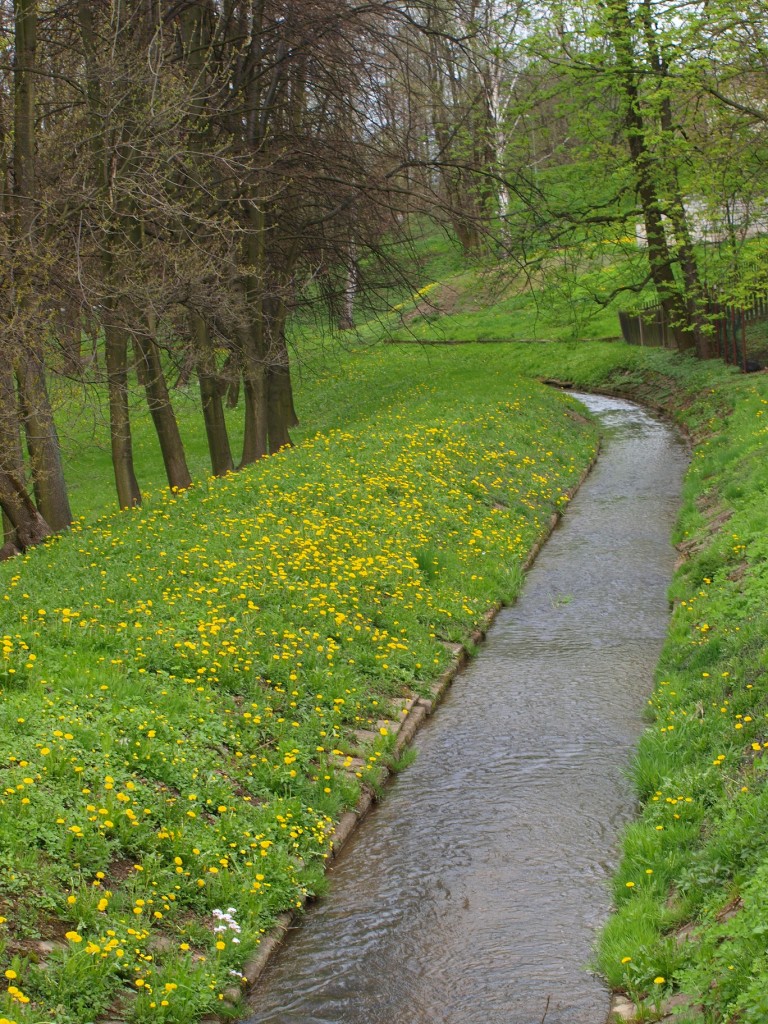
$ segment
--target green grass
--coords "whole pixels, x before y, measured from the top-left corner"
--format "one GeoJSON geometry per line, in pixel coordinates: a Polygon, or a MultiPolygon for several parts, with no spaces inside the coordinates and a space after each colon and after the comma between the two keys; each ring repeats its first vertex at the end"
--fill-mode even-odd
{"type": "Polygon", "coordinates": [[[105,516],[3,566],[0,734],[3,786],[0,796],[0,945],[8,986],[0,999],[0,1014],[20,1024],[45,1020],[82,1024],[113,1008],[132,1021],[192,1021],[211,1008],[281,911],[297,907],[320,889],[333,823],[391,758],[391,720],[408,694],[424,691],[449,661],[447,645],[465,639],[494,600],[513,600],[521,580],[520,564],[595,450],[595,431],[566,414],[571,400],[516,376],[510,346],[502,346],[490,374],[485,349],[357,353],[319,369],[304,382],[304,402],[321,431],[241,474],[199,484],[181,495],[155,493],[141,510],[105,516]]]}
{"type": "Polygon", "coordinates": [[[625,837],[624,857],[613,882],[617,911],[602,935],[596,961],[610,984],[638,1000],[644,1019],[654,1019],[667,992],[679,987],[705,1006],[705,1021],[764,1022],[768,972],[763,940],[768,921],[763,882],[768,868],[768,724],[766,443],[768,388],[763,377],[741,377],[722,365],[588,338],[615,334],[613,313],[598,310],[590,298],[618,272],[601,253],[584,255],[581,293],[565,305],[551,276],[535,290],[460,263],[447,241],[424,235],[414,253],[429,289],[420,296],[392,289],[390,311],[337,340],[296,328],[297,447],[223,481],[206,480],[206,455],[193,394],[174,398],[196,485],[183,495],[167,495],[149,422],[138,415],[134,434],[139,478],[148,499],[143,510],[104,516],[113,502],[103,411],[70,394],[57,396],[78,524],[72,532],[2,567],[0,874],[0,940],[7,986],[0,1000],[0,1022],[82,1024],[109,1010],[134,1021],[191,1022],[222,1003],[219,996],[280,913],[320,891],[332,824],[393,757],[389,726],[405,696],[425,690],[448,661],[447,644],[465,640],[488,606],[515,598],[526,553],[595,450],[594,432],[565,414],[568,400],[528,380],[550,378],[639,398],[675,417],[696,444],[676,537],[686,558],[671,587],[676,607],[648,709],[651,724],[631,769],[644,810],[625,837]],[[381,338],[412,340],[485,342],[465,345],[380,345],[381,338]]]}
{"type": "Polygon", "coordinates": [[[604,308],[595,304],[588,290],[578,291],[566,299],[559,287],[531,288],[527,276],[517,276],[511,283],[498,275],[498,271],[465,270],[437,283],[422,295],[417,292],[400,301],[392,311],[360,326],[357,333],[361,342],[369,344],[383,335],[391,342],[417,342],[438,344],[474,341],[529,341],[615,338],[620,334],[615,306],[604,308]]]}
{"type": "MultiPolygon", "coordinates": [[[[417,226],[415,241],[397,251],[405,266],[400,277],[389,268],[370,268],[373,279],[382,278],[374,298],[357,312],[357,330],[338,333],[313,317],[297,315],[291,329],[293,374],[301,426],[291,433],[299,442],[326,425],[366,414],[366,405],[335,395],[337,374],[343,382],[348,354],[378,345],[382,341],[429,344],[476,341],[584,342],[619,338],[618,310],[652,295],[613,292],[621,286],[636,285],[642,278],[643,252],[629,239],[614,239],[530,254],[524,266],[487,257],[467,263],[450,233],[437,231],[429,222],[417,226]]],[[[115,508],[106,401],[98,386],[75,387],[68,381],[55,389],[54,398],[74,514],[88,518],[115,508]]],[[[137,476],[143,493],[148,496],[162,489],[166,481],[142,390],[136,386],[132,396],[134,449],[137,476]]],[[[172,397],[193,479],[203,479],[210,470],[195,382],[173,390],[172,397]]],[[[236,462],[242,440],[242,409],[226,410],[236,462]]],[[[549,362],[547,352],[532,354],[531,367],[549,362]]],[[[387,381],[380,376],[379,384],[389,390],[398,387],[398,380],[387,381]]],[[[636,359],[623,351],[619,359],[634,367],[636,359]]],[[[600,366],[586,371],[599,378],[600,366]]],[[[590,349],[585,366],[595,357],[590,349]]]]}
{"type": "MultiPolygon", "coordinates": [[[[68,381],[52,390],[67,482],[74,516],[89,519],[117,508],[111,457],[106,395],[95,387],[81,388],[68,381]]],[[[132,397],[132,424],[133,446],[137,478],[143,495],[148,496],[161,490],[167,484],[155,433],[142,390],[137,385],[132,397]]],[[[188,463],[193,479],[204,479],[210,472],[210,464],[196,384],[173,390],[172,399],[184,443],[188,463]]],[[[227,412],[234,457],[237,459],[242,438],[242,408],[227,412]]]]}

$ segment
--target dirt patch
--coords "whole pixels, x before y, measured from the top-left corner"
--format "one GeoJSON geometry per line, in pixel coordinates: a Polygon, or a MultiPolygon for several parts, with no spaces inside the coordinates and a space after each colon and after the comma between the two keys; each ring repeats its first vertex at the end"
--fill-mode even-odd
{"type": "MultiPolygon", "coordinates": [[[[706,548],[712,537],[719,532],[732,517],[733,511],[729,509],[725,509],[712,516],[705,524],[696,536],[675,545],[679,555],[676,569],[687,561],[696,553],[706,548]]],[[[737,578],[741,578],[746,570],[744,569],[737,578]]]]}

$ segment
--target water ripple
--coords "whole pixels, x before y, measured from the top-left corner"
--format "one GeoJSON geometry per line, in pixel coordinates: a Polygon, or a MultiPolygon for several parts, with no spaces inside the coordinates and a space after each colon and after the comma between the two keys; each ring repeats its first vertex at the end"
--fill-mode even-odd
{"type": "Polygon", "coordinates": [[[668,541],[686,458],[669,429],[629,402],[590,396],[586,401],[601,417],[609,434],[600,461],[538,559],[517,605],[501,614],[474,663],[458,677],[442,709],[418,736],[419,759],[399,779],[350,843],[332,872],[331,897],[312,910],[270,967],[252,1001],[252,1024],[540,1024],[546,1010],[546,1024],[600,1024],[607,1015],[608,996],[599,980],[585,970],[595,929],[608,913],[606,878],[612,868],[617,832],[633,811],[633,799],[624,774],[667,623],[667,589],[674,561],[668,541]]]}

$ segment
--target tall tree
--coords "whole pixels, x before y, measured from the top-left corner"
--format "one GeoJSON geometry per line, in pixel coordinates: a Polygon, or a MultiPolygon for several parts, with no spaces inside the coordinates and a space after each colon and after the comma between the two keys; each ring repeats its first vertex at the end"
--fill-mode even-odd
{"type": "Polygon", "coordinates": [[[48,393],[43,340],[50,323],[44,284],[48,261],[40,258],[36,220],[39,202],[36,178],[36,104],[38,8],[36,0],[15,0],[13,11],[13,64],[12,203],[6,206],[6,230],[11,238],[10,287],[7,292],[7,317],[3,358],[3,484],[0,490],[0,504],[12,528],[7,540],[24,548],[52,530],[64,529],[72,519],[63,473],[59,442],[48,393]],[[37,509],[27,493],[18,436],[18,420],[23,424],[37,509]],[[10,378],[11,366],[16,380],[16,392],[10,378]]]}

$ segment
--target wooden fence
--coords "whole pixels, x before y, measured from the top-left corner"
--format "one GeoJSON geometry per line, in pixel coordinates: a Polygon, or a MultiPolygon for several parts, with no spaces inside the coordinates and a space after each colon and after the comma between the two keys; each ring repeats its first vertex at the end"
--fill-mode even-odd
{"type": "Polygon", "coordinates": [[[637,313],[630,313],[619,310],[619,319],[624,340],[631,344],[654,347],[675,347],[674,339],[661,304],[649,302],[637,313]]]}
{"type": "MultiPolygon", "coordinates": [[[[740,366],[744,372],[768,366],[768,331],[759,332],[755,328],[764,324],[768,326],[768,294],[755,294],[743,306],[721,302],[713,295],[708,296],[702,314],[712,339],[712,355],[723,359],[727,363],[740,366]]],[[[655,347],[676,348],[673,333],[660,302],[649,302],[637,312],[618,312],[623,339],[631,344],[655,347]]]]}

